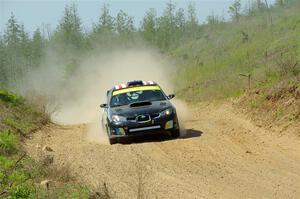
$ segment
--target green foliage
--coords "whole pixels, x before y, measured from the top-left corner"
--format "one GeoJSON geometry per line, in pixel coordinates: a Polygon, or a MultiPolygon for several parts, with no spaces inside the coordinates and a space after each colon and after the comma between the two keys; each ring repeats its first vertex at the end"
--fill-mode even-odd
{"type": "Polygon", "coordinates": [[[196,28],[198,24],[198,20],[197,13],[195,6],[195,3],[191,2],[190,1],[188,5],[187,18],[187,27],[191,29],[192,29],[196,28]]]}
{"type": "Polygon", "coordinates": [[[3,196],[6,198],[34,198],[33,196],[35,189],[31,179],[36,177],[41,174],[38,169],[38,168],[35,164],[28,156],[24,155],[14,154],[16,155],[12,155],[4,156],[0,155],[0,190],[4,190],[7,192],[3,196]]]}
{"type": "Polygon", "coordinates": [[[241,13],[241,0],[235,0],[233,4],[229,7],[229,11],[228,11],[233,19],[234,19],[238,20],[241,14],[240,11],[241,13]]]}
{"type": "Polygon", "coordinates": [[[6,43],[11,44],[17,46],[19,42],[21,39],[21,27],[18,23],[13,14],[12,14],[9,20],[8,21],[6,31],[4,37],[5,44],[6,43]]]}
{"type": "Polygon", "coordinates": [[[145,15],[141,24],[140,33],[143,39],[150,44],[158,47],[164,51],[168,51],[177,47],[183,42],[187,40],[191,40],[200,36],[200,26],[197,17],[195,5],[189,2],[187,12],[182,8],[176,9],[175,5],[170,2],[166,4],[166,7],[163,13],[160,17],[156,15],[156,9],[150,9],[145,15]]]}
{"type": "Polygon", "coordinates": [[[95,48],[103,48],[103,46],[105,46],[109,49],[114,41],[114,38],[116,38],[115,27],[115,20],[110,14],[109,8],[107,4],[103,4],[98,22],[99,23],[93,24],[93,31],[90,35],[90,40],[92,44],[91,45],[95,48]]]}
{"type": "Polygon", "coordinates": [[[2,101],[10,103],[14,105],[18,105],[23,103],[24,102],[24,98],[13,93],[8,92],[7,90],[1,89],[0,90],[0,100],[2,100],[2,101]]]}
{"type": "Polygon", "coordinates": [[[33,127],[32,121],[29,121],[25,119],[23,120],[18,119],[16,116],[12,116],[4,119],[3,122],[4,124],[17,132],[20,132],[21,134],[25,134],[29,132],[33,127]]]}
{"type": "Polygon", "coordinates": [[[186,10],[177,7],[171,2],[166,3],[163,14],[158,17],[155,9],[150,9],[145,15],[139,28],[134,27],[133,18],[121,10],[114,17],[110,13],[109,6],[104,4],[100,11],[99,20],[94,24],[91,32],[84,31],[77,8],[74,3],[65,7],[64,13],[54,33],[48,32],[47,39],[38,28],[30,38],[23,27],[12,15],[8,22],[5,32],[0,38],[0,85],[11,87],[17,90],[22,84],[22,77],[27,73],[37,68],[41,68],[46,58],[45,50],[50,49],[55,59],[55,63],[63,67],[62,79],[67,80],[77,72],[81,58],[95,50],[100,53],[117,48],[126,48],[145,43],[152,47],[156,47],[166,54],[172,55],[181,66],[178,72],[180,85],[178,91],[191,93],[195,99],[211,97],[223,98],[227,96],[236,96],[246,87],[247,81],[238,74],[251,74],[254,78],[252,85],[267,85],[273,83],[268,75],[275,74],[273,80],[285,74],[296,76],[300,74],[299,61],[299,29],[299,2],[292,0],[277,1],[274,5],[267,5],[267,1],[257,0],[248,2],[244,11],[240,0],[234,0],[229,10],[233,20],[226,23],[222,17],[212,14],[207,17],[207,23],[201,25],[197,18],[197,11],[194,3],[189,3],[186,10]]]}
{"type": "Polygon", "coordinates": [[[238,23],[221,23],[209,24],[202,29],[203,36],[199,39],[180,45],[177,49],[171,51],[172,56],[181,66],[178,70],[179,77],[176,77],[177,86],[179,94],[190,100],[209,99],[219,99],[236,96],[244,90],[248,88],[248,79],[239,74],[251,74],[251,88],[257,86],[265,88],[272,86],[283,79],[299,77],[299,52],[300,48],[299,31],[287,31],[290,30],[297,30],[300,16],[297,11],[300,5],[298,2],[294,7],[284,8],[273,7],[272,14],[272,25],[264,12],[256,16],[241,16],[238,23]]]}
{"type": "Polygon", "coordinates": [[[82,31],[81,19],[78,15],[78,13],[76,5],[74,3],[70,6],[66,5],[64,15],[61,20],[58,26],[54,36],[54,39],[60,47],[63,47],[62,50],[67,50],[72,52],[70,53],[75,53],[77,49],[79,49],[82,47],[84,38],[82,31]]]}
{"type": "Polygon", "coordinates": [[[3,36],[3,40],[1,41],[0,50],[1,51],[0,58],[0,76],[1,74],[0,80],[1,80],[0,84],[11,87],[18,88],[21,84],[21,78],[27,70],[30,68],[32,61],[36,59],[36,57],[33,57],[31,53],[31,41],[28,35],[25,31],[24,26],[19,24],[15,18],[13,13],[7,23],[6,29],[3,36]]]}
{"type": "Polygon", "coordinates": [[[158,38],[157,43],[160,49],[167,50],[173,44],[175,44],[176,40],[175,38],[176,32],[175,10],[175,5],[170,2],[167,4],[162,16],[157,19],[158,21],[157,36],[158,38]]]}
{"type": "Polygon", "coordinates": [[[43,55],[44,57],[44,52],[45,42],[43,37],[41,33],[39,27],[33,34],[33,36],[31,46],[32,47],[31,56],[35,58],[33,60],[33,66],[37,67],[42,63],[43,55]]]}
{"type": "Polygon", "coordinates": [[[4,109],[4,111],[0,113],[0,131],[5,129],[7,129],[19,135],[26,137],[27,134],[33,132],[37,129],[46,124],[50,123],[50,116],[42,109],[34,105],[30,104],[22,97],[13,93],[8,92],[5,90],[0,90],[0,108],[4,109]],[[5,127],[3,129],[1,127],[5,127]]]}
{"type": "MultiPolygon", "coordinates": [[[[38,163],[34,161],[22,151],[22,147],[19,147],[20,143],[20,135],[25,136],[30,132],[44,124],[44,113],[37,111],[39,110],[22,99],[22,103],[18,103],[18,96],[14,94],[3,91],[5,98],[0,100],[0,108],[5,107],[5,111],[1,112],[0,113],[0,186],[1,198],[15,199],[24,198],[46,198],[50,196],[53,198],[88,198],[90,193],[87,188],[70,181],[66,184],[63,184],[57,187],[52,187],[51,192],[48,192],[38,185],[41,180],[49,178],[53,175],[53,180],[58,181],[63,180],[60,178],[54,178],[57,173],[51,174],[38,163]]],[[[66,171],[62,169],[63,175],[66,175],[66,171]]]]}
{"type": "Polygon", "coordinates": [[[110,14],[109,6],[105,3],[101,9],[99,20],[93,26],[92,32],[85,32],[75,3],[66,6],[62,17],[54,32],[51,32],[48,26],[43,28],[43,35],[40,28],[36,29],[31,37],[26,33],[22,24],[18,22],[13,14],[8,21],[6,29],[3,35],[0,35],[0,85],[18,91],[22,90],[24,76],[37,69],[42,69],[43,65],[47,62],[47,56],[46,52],[51,52],[51,57],[55,57],[55,64],[62,66],[65,73],[61,76],[66,80],[75,73],[78,68],[81,58],[95,49],[101,52],[110,50],[116,48],[125,48],[140,45],[146,41],[148,45],[156,46],[166,52],[170,49],[176,48],[180,43],[200,36],[200,25],[197,19],[197,13],[194,3],[188,5],[187,12],[181,8],[177,9],[172,2],[168,2],[162,15],[157,17],[155,9],[151,9],[145,16],[139,28],[134,27],[134,19],[122,10],[119,11],[115,17],[110,14]]]}
{"type": "Polygon", "coordinates": [[[90,193],[89,189],[85,186],[70,184],[66,184],[66,185],[56,192],[57,198],[66,199],[84,199],[84,198],[88,199],[90,195],[90,193]]]}
{"type": "Polygon", "coordinates": [[[250,102],[250,107],[254,109],[260,108],[264,106],[263,105],[266,101],[266,96],[264,95],[260,95],[258,96],[250,102]]]}
{"type": "Polygon", "coordinates": [[[74,76],[74,74],[79,67],[79,65],[76,59],[73,59],[69,61],[71,62],[67,64],[65,69],[65,73],[64,75],[66,79],[72,76],[73,74],[74,76]]]}
{"type": "Polygon", "coordinates": [[[114,30],[115,29],[114,24],[114,18],[110,15],[108,5],[104,4],[101,10],[102,13],[99,18],[99,24],[95,27],[97,32],[102,33],[112,33],[114,30]]]}
{"type": "Polygon", "coordinates": [[[152,8],[150,10],[146,12],[146,14],[143,19],[141,26],[141,32],[143,39],[151,44],[154,44],[156,39],[156,28],[157,24],[156,17],[156,10],[152,8]]]}
{"type": "Polygon", "coordinates": [[[34,198],[34,194],[33,196],[34,191],[33,187],[31,187],[27,185],[22,184],[20,185],[19,185],[15,187],[11,190],[10,195],[8,198],[11,199],[23,199],[34,198]]]}
{"type": "MultiPolygon", "coordinates": [[[[86,187],[71,181],[67,183],[59,183],[54,186],[53,185],[49,191],[45,190],[44,187],[38,186],[39,181],[38,180],[48,178],[48,174],[42,167],[27,156],[16,154],[17,155],[4,156],[0,155],[0,190],[5,191],[5,194],[1,196],[8,199],[31,198],[70,198],[89,198],[90,194],[91,194],[90,190],[86,187]]],[[[58,179],[54,179],[52,180],[58,181],[58,179]]]]}
{"type": "Polygon", "coordinates": [[[129,16],[122,10],[121,9],[117,15],[116,20],[116,29],[118,34],[121,35],[125,35],[129,34],[134,31],[133,20],[133,18],[129,16]]]}
{"type": "Polygon", "coordinates": [[[284,116],[285,112],[284,114],[284,108],[282,107],[277,107],[277,108],[274,115],[276,119],[280,119],[284,116]]]}
{"type": "MultiPolygon", "coordinates": [[[[4,34],[0,36],[0,86],[13,88],[17,90],[22,84],[24,75],[36,69],[42,69],[47,57],[45,52],[49,50],[54,53],[55,63],[63,67],[64,72],[61,76],[65,79],[71,78],[77,71],[82,57],[96,49],[101,53],[115,48],[135,46],[141,42],[140,38],[148,45],[156,47],[169,56],[180,65],[174,79],[177,84],[177,93],[185,99],[196,101],[203,99],[221,99],[240,95],[248,86],[248,80],[239,74],[251,74],[251,87],[267,88],[271,87],[282,79],[298,79],[300,72],[299,64],[300,40],[300,25],[299,2],[295,0],[277,0],[275,5],[267,6],[265,2],[260,0],[250,1],[243,13],[240,0],[235,0],[229,9],[233,21],[225,22],[223,18],[212,14],[207,19],[207,23],[201,25],[197,18],[197,11],[193,3],[189,4],[186,11],[181,8],[177,8],[172,2],[168,2],[161,16],[157,16],[156,9],[150,9],[145,15],[139,28],[135,28],[133,24],[134,19],[121,9],[114,18],[110,13],[108,5],[104,4],[100,13],[99,20],[94,24],[92,32],[85,32],[75,4],[66,7],[62,17],[53,33],[47,28],[47,37],[38,29],[30,36],[12,14],[8,21],[4,34]]],[[[35,107],[27,104],[22,97],[0,89],[0,105],[10,108],[9,113],[0,112],[6,117],[0,122],[0,137],[0,190],[7,190],[7,198],[14,198],[47,197],[49,193],[37,188],[34,184],[39,176],[47,177],[34,162],[26,156],[16,165],[21,153],[18,146],[21,135],[26,135],[49,121],[49,117],[35,107]]],[[[55,198],[89,198],[89,191],[86,187],[70,183],[50,193],[55,198]]],[[[266,100],[266,96],[259,96],[250,103],[252,108],[260,108],[266,100]]],[[[274,114],[279,120],[284,114],[284,108],[277,108],[274,114]]]]}
{"type": "Polygon", "coordinates": [[[16,152],[16,147],[19,140],[19,137],[15,134],[10,131],[10,130],[5,130],[0,132],[0,150],[2,154],[11,154],[15,152],[16,152]]]}

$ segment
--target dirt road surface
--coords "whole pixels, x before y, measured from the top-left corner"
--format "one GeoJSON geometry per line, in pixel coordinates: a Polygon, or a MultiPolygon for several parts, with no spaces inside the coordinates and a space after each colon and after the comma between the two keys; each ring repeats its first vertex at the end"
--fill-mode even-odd
{"type": "Polygon", "coordinates": [[[110,145],[103,141],[87,139],[89,125],[85,124],[69,126],[62,126],[52,125],[37,133],[31,139],[26,142],[26,149],[33,157],[37,157],[38,153],[37,144],[51,147],[54,151],[49,153],[54,155],[54,164],[68,166],[72,174],[80,181],[85,183],[96,190],[105,183],[112,198],[226,198],[230,199],[239,198],[262,198],[295,199],[300,198],[300,138],[295,135],[281,134],[263,129],[256,126],[234,110],[229,104],[222,105],[201,105],[191,108],[192,118],[184,122],[186,130],[179,139],[173,140],[164,139],[138,140],[137,143],[110,145]]]}

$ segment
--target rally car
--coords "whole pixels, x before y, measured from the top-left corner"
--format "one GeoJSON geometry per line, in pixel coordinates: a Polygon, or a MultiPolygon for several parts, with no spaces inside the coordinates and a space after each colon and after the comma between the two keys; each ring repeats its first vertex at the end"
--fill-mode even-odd
{"type": "Polygon", "coordinates": [[[176,110],[170,101],[175,95],[167,95],[164,93],[159,85],[152,81],[132,81],[125,84],[116,85],[106,93],[107,101],[105,104],[101,104],[100,107],[103,108],[102,122],[102,126],[107,132],[110,144],[114,144],[129,137],[140,136],[151,134],[168,133],[174,138],[179,137],[180,133],[178,120],[176,110]]]}

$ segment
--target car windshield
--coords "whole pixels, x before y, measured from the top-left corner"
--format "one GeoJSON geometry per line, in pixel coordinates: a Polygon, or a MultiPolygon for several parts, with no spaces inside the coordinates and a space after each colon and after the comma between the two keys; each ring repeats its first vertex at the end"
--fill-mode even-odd
{"type": "Polygon", "coordinates": [[[166,98],[164,94],[159,90],[137,90],[139,91],[135,91],[123,93],[112,96],[110,103],[110,106],[113,107],[127,105],[134,103],[142,102],[147,101],[159,101],[166,100],[166,98]]]}

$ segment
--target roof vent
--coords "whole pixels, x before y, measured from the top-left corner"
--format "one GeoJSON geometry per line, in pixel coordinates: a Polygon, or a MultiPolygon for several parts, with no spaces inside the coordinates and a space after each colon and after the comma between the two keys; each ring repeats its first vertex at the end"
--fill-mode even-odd
{"type": "Polygon", "coordinates": [[[136,81],[131,81],[127,83],[128,88],[129,87],[136,86],[140,86],[144,85],[143,81],[139,80],[134,80],[136,81]]]}

